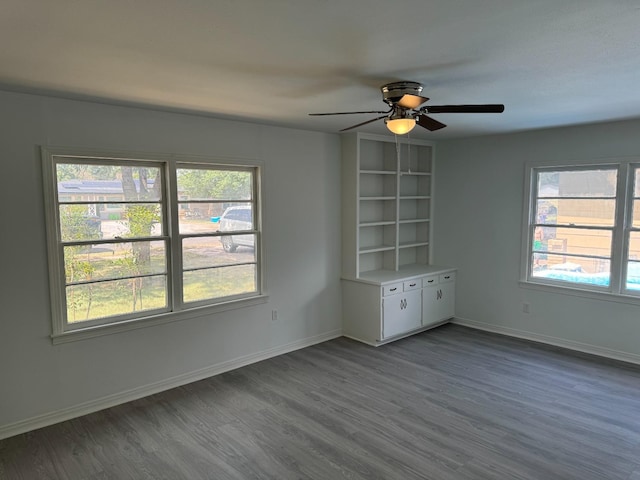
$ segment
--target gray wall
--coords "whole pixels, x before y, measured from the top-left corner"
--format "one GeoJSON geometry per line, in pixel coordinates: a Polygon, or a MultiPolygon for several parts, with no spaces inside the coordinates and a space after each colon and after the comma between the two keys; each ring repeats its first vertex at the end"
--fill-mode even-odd
{"type": "Polygon", "coordinates": [[[144,392],[145,385],[160,385],[217,366],[233,365],[234,360],[273,353],[340,334],[340,145],[338,136],[186,115],[12,93],[0,92],[0,160],[2,167],[0,195],[0,283],[0,430],[43,416],[53,419],[57,413],[75,414],[79,405],[98,405],[125,392],[144,392]],[[268,303],[212,315],[54,346],[49,337],[51,331],[39,145],[72,146],[102,149],[263,159],[265,200],[264,224],[268,303]],[[279,310],[279,320],[271,321],[271,310],[279,310]]]}
{"type": "Polygon", "coordinates": [[[520,268],[525,162],[556,160],[561,163],[577,163],[582,160],[636,155],[640,160],[640,121],[630,121],[440,142],[437,147],[434,231],[434,263],[458,267],[456,315],[462,323],[513,335],[525,337],[640,363],[640,306],[526,288],[519,284],[520,268]],[[530,314],[523,313],[523,302],[530,303],[530,314]]]}

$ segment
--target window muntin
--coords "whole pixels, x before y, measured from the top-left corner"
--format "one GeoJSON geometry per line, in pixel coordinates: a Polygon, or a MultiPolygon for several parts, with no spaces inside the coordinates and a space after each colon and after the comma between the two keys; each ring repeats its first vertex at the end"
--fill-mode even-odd
{"type": "Polygon", "coordinates": [[[54,336],[75,330],[145,318],[152,316],[261,296],[260,243],[258,189],[258,165],[221,165],[201,162],[133,160],[129,158],[71,155],[44,150],[45,167],[47,211],[54,325],[54,336]],[[250,236],[250,241],[237,241],[233,251],[225,251],[224,241],[228,236],[220,232],[217,222],[227,206],[245,205],[251,213],[243,237],[250,236]],[[198,215],[185,215],[194,210],[198,215]]]}
{"type": "Polygon", "coordinates": [[[600,165],[565,167],[533,167],[531,173],[527,242],[527,281],[618,294],[640,296],[640,209],[639,165],[623,160],[600,165]]]}

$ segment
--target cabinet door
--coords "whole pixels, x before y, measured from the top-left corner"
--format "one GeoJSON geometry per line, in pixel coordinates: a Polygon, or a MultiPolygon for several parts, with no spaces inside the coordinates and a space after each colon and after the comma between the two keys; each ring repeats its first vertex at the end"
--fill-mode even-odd
{"type": "Polygon", "coordinates": [[[421,291],[417,290],[389,296],[383,298],[383,335],[383,339],[411,331],[421,326],[421,291]]]}
{"type": "Polygon", "coordinates": [[[423,288],[423,299],[422,326],[428,326],[453,317],[455,313],[455,283],[449,282],[423,288]]]}

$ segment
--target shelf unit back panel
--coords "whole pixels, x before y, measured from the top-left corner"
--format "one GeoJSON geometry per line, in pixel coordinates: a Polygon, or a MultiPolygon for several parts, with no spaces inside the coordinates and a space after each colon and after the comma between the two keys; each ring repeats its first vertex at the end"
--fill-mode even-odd
{"type": "Polygon", "coordinates": [[[360,199],[359,212],[359,223],[362,224],[377,222],[395,222],[397,212],[396,205],[396,200],[364,200],[360,199]]]}
{"type": "Polygon", "coordinates": [[[410,196],[431,196],[431,174],[420,175],[401,173],[400,182],[400,190],[399,194],[401,197],[410,196]]]}
{"type": "Polygon", "coordinates": [[[430,219],[430,209],[431,207],[429,198],[424,198],[420,199],[401,199],[399,209],[399,221],[418,220],[426,220],[430,219]]]}
{"type": "Polygon", "coordinates": [[[375,248],[380,249],[384,247],[390,248],[394,248],[396,243],[395,239],[396,237],[396,225],[385,225],[381,226],[361,227],[359,234],[359,250],[369,250],[375,248]]]}
{"type": "Polygon", "coordinates": [[[382,142],[375,140],[360,139],[360,145],[359,156],[360,170],[397,172],[397,158],[394,145],[387,142],[382,142]]]}
{"type": "Polygon", "coordinates": [[[366,173],[361,173],[359,183],[360,198],[375,197],[395,197],[397,192],[397,183],[395,175],[372,174],[366,173]]]}
{"type": "Polygon", "coordinates": [[[400,249],[398,253],[398,263],[400,269],[404,266],[415,265],[429,265],[429,249],[427,245],[417,247],[400,249]]]}
{"type": "Polygon", "coordinates": [[[430,146],[407,144],[405,143],[400,146],[400,163],[399,167],[401,172],[426,173],[432,173],[432,147],[430,146]]]}
{"type": "Polygon", "coordinates": [[[399,225],[398,234],[399,239],[398,244],[399,248],[410,248],[407,246],[420,244],[420,246],[429,244],[430,224],[429,222],[414,223],[408,223],[399,225]]]}
{"type": "Polygon", "coordinates": [[[388,251],[369,253],[364,253],[359,255],[359,264],[360,272],[362,273],[381,270],[395,270],[395,265],[397,261],[396,250],[388,250],[388,251]]]}

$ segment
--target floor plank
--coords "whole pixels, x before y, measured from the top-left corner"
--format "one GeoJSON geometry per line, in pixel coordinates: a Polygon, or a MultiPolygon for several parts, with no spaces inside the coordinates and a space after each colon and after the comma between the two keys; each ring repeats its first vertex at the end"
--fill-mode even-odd
{"type": "Polygon", "coordinates": [[[376,349],[344,338],[337,339],[100,412],[0,441],[0,478],[5,479],[397,479],[521,479],[640,480],[640,367],[449,324],[376,349]]]}

